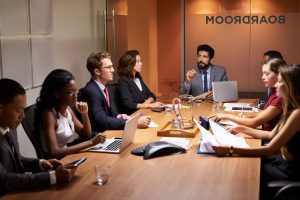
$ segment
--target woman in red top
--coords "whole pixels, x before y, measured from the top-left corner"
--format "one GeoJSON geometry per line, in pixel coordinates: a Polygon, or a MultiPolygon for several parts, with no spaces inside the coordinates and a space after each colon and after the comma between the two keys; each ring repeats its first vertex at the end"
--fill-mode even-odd
{"type": "Polygon", "coordinates": [[[279,67],[287,65],[284,60],[277,58],[270,60],[262,66],[262,80],[265,86],[266,87],[270,87],[272,91],[267,103],[266,104],[263,111],[259,113],[254,117],[250,118],[251,117],[243,117],[230,114],[218,113],[216,116],[218,120],[229,120],[234,122],[240,125],[243,125],[249,127],[255,128],[263,124],[263,129],[269,131],[273,129],[279,121],[283,110],[282,98],[276,95],[275,85],[277,81],[279,67]]]}

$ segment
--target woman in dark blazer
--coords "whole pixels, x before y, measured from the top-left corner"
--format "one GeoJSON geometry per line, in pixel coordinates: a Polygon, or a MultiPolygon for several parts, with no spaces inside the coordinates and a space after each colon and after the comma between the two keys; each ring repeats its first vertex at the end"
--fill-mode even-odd
{"type": "Polygon", "coordinates": [[[140,74],[143,66],[141,60],[138,50],[130,50],[123,54],[119,61],[118,70],[119,79],[118,84],[118,89],[120,93],[122,103],[121,104],[124,113],[131,114],[137,110],[141,108],[147,108],[151,109],[160,108],[162,104],[161,102],[155,102],[156,98],[154,94],[150,90],[143,81],[142,77],[140,74]]]}

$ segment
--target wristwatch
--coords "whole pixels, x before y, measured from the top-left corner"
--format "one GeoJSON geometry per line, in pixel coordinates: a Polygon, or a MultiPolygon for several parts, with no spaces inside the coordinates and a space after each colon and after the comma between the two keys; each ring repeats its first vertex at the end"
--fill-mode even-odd
{"type": "Polygon", "coordinates": [[[232,156],[233,152],[233,146],[231,146],[229,150],[229,155],[232,156]]]}

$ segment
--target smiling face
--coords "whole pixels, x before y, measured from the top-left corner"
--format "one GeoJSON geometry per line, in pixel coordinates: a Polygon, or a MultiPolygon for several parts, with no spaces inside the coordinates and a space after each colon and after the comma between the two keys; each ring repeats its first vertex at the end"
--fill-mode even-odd
{"type": "Polygon", "coordinates": [[[25,117],[24,110],[26,106],[26,96],[24,95],[16,95],[18,96],[14,97],[12,102],[8,104],[4,105],[1,105],[0,103],[0,125],[2,128],[6,128],[8,127],[11,129],[16,129],[21,122],[24,118],[25,117]]]}
{"type": "Polygon", "coordinates": [[[274,87],[275,83],[276,85],[278,74],[275,74],[277,73],[271,71],[270,66],[271,65],[265,64],[262,67],[262,71],[263,75],[262,76],[262,80],[266,88],[267,87],[274,87]]]}
{"type": "Polygon", "coordinates": [[[285,98],[287,94],[288,90],[287,92],[287,86],[283,79],[282,78],[280,74],[278,76],[278,80],[276,84],[275,85],[276,91],[276,95],[279,97],[285,98]]]}

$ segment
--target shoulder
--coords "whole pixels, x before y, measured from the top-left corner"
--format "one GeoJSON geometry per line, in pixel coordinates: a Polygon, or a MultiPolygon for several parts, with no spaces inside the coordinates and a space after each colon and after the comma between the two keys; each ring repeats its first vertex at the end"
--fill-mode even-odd
{"type": "Polygon", "coordinates": [[[226,71],[226,68],[223,66],[222,66],[211,64],[210,66],[212,70],[222,71],[226,71]]]}
{"type": "Polygon", "coordinates": [[[300,108],[295,109],[293,112],[292,110],[291,117],[292,115],[298,118],[296,119],[299,119],[300,117],[300,108]]]}
{"type": "Polygon", "coordinates": [[[118,82],[126,82],[130,81],[129,77],[125,76],[120,76],[118,82]]]}
{"type": "Polygon", "coordinates": [[[283,104],[283,100],[280,96],[279,98],[276,94],[272,94],[274,95],[270,96],[269,101],[268,99],[267,105],[275,106],[280,108],[282,109],[283,104]]]}

